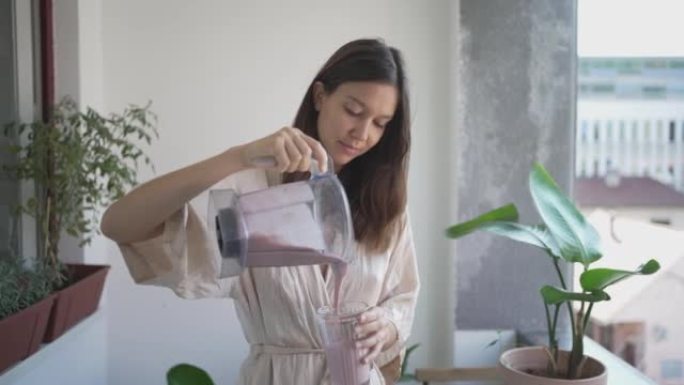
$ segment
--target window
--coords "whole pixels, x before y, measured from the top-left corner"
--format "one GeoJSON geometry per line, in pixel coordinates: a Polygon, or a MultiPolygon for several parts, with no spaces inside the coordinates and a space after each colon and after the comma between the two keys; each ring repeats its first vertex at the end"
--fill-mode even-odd
{"type": "Polygon", "coordinates": [[[661,375],[662,379],[667,380],[678,380],[684,378],[684,365],[682,359],[667,359],[661,361],[661,375]]]}
{"type": "Polygon", "coordinates": [[[670,218],[659,218],[655,217],[650,219],[650,222],[655,224],[669,226],[671,225],[671,222],[670,218]]]}

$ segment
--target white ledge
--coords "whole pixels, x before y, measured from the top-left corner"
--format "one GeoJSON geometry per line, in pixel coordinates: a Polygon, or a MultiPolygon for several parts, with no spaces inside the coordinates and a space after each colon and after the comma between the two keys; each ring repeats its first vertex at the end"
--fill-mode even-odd
{"type": "Polygon", "coordinates": [[[100,309],[76,325],[59,338],[50,343],[42,344],[39,350],[31,356],[4,371],[0,375],[0,385],[14,385],[40,383],[69,383],[73,385],[87,384],[94,379],[98,378],[93,384],[106,382],[106,329],[104,311],[100,309]]]}

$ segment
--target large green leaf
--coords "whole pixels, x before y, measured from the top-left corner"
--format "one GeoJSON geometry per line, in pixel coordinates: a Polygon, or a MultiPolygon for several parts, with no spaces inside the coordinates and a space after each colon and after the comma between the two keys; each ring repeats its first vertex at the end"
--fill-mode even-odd
{"type": "Polygon", "coordinates": [[[518,211],[514,204],[507,204],[507,205],[500,207],[485,213],[473,219],[452,226],[447,229],[446,232],[447,237],[454,238],[458,238],[469,234],[495,222],[508,221],[517,221],[518,217],[518,211]]]}
{"type": "Polygon", "coordinates": [[[570,262],[578,262],[587,266],[591,263],[601,258],[600,243],[600,237],[595,229],[584,217],[570,200],[561,192],[556,183],[543,166],[537,163],[531,172],[529,181],[531,193],[538,211],[553,237],[557,242],[562,258],[570,262]]]}
{"type": "Polygon", "coordinates": [[[545,225],[530,226],[524,225],[514,222],[518,217],[518,213],[516,208],[513,204],[509,204],[490,211],[475,218],[449,227],[446,231],[447,237],[456,238],[466,235],[478,230],[486,231],[521,242],[526,243],[548,250],[550,254],[556,257],[560,257],[560,252],[557,244],[548,230],[545,225]]]}
{"type": "Polygon", "coordinates": [[[597,302],[611,299],[610,296],[606,293],[600,290],[588,293],[569,292],[563,289],[548,285],[546,285],[541,288],[540,292],[546,305],[553,305],[565,302],[566,301],[574,301],[597,302]]]}
{"type": "Polygon", "coordinates": [[[545,249],[554,257],[560,257],[560,250],[555,240],[545,225],[530,226],[512,222],[496,222],[481,228],[483,230],[521,242],[529,244],[545,249]]]}
{"type": "Polygon", "coordinates": [[[168,385],[214,385],[214,383],[208,374],[202,369],[192,365],[183,363],[184,364],[179,364],[171,368],[167,373],[167,381],[168,385]]]}
{"type": "Polygon", "coordinates": [[[587,291],[602,290],[608,286],[616,283],[624,279],[634,275],[648,275],[657,272],[660,268],[659,264],[656,260],[652,259],[646,263],[641,265],[634,271],[629,271],[606,268],[598,268],[585,271],[580,277],[580,283],[583,289],[587,291]]]}

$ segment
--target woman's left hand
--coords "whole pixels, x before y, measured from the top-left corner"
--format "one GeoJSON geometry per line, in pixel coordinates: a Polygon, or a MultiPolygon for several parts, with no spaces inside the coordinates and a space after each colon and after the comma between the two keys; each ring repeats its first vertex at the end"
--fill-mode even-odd
{"type": "Polygon", "coordinates": [[[359,315],[357,319],[358,323],[355,328],[355,333],[357,337],[356,347],[360,354],[363,364],[372,362],[383,350],[386,346],[390,346],[399,337],[394,323],[390,321],[385,310],[379,307],[373,307],[359,315]]]}

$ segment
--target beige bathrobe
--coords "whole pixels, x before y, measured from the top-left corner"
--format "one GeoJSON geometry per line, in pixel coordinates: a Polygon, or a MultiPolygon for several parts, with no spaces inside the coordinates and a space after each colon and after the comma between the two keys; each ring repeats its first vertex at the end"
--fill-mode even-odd
{"type": "MultiPolygon", "coordinates": [[[[331,269],[326,269],[325,277],[318,265],[272,268],[251,268],[234,278],[218,279],[220,256],[213,232],[206,229],[207,196],[206,192],[165,221],[163,234],[155,238],[140,242],[119,245],[131,275],[137,283],[168,287],[182,298],[229,297],[233,299],[250,352],[241,367],[239,383],[246,385],[301,385],[329,383],[321,336],[316,326],[315,313],[317,308],[331,303],[334,288],[331,269]]],[[[401,230],[393,236],[392,246],[384,254],[360,255],[350,266],[342,287],[341,301],[359,301],[384,308],[399,332],[399,339],[393,346],[389,347],[375,360],[371,374],[371,384],[380,385],[384,382],[378,368],[386,364],[399,354],[410,332],[419,286],[414,246],[408,219],[404,214],[401,230]]],[[[278,177],[255,168],[235,174],[211,188],[232,188],[242,193],[262,189],[277,183],[278,177]]]]}

